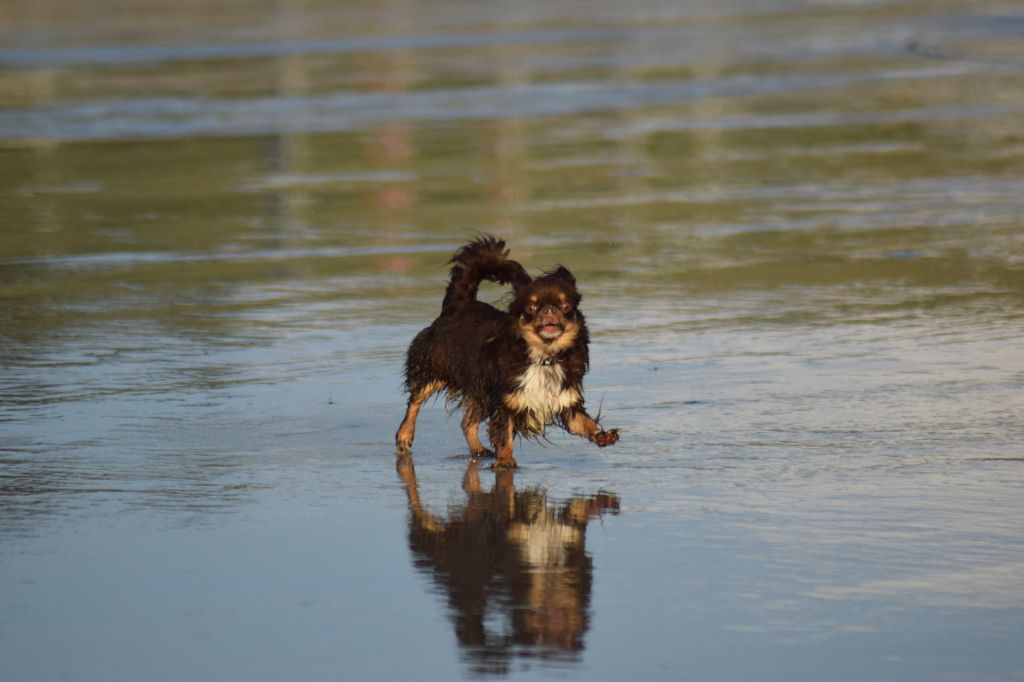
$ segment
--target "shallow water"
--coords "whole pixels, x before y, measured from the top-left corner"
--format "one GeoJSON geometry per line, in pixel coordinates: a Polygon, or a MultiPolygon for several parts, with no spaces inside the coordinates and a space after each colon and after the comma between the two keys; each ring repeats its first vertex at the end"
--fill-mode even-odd
{"type": "Polygon", "coordinates": [[[75,3],[34,1],[0,7],[0,680],[460,679],[1024,680],[1024,349],[1024,14],[1016,3],[781,0],[671,3],[399,2],[75,3]],[[395,461],[391,437],[402,415],[401,362],[407,341],[437,313],[450,252],[477,232],[499,233],[532,272],[564,262],[579,278],[592,337],[588,400],[624,437],[603,450],[560,433],[519,446],[514,477],[471,464],[457,422],[439,402],[422,413],[412,462],[395,461]]]}

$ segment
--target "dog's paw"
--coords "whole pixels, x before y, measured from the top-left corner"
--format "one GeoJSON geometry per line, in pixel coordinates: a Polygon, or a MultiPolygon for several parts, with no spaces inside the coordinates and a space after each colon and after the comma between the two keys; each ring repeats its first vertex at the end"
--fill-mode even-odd
{"type": "Polygon", "coordinates": [[[619,429],[614,429],[603,430],[596,433],[591,437],[592,442],[601,447],[609,446],[615,443],[619,440],[619,429]]]}
{"type": "Polygon", "coordinates": [[[504,458],[499,458],[491,465],[491,469],[498,470],[509,470],[517,468],[517,462],[513,457],[509,456],[504,458]]]}
{"type": "Polygon", "coordinates": [[[488,458],[492,458],[496,456],[495,451],[488,449],[484,448],[477,451],[471,451],[471,456],[473,459],[488,458]]]}
{"type": "Polygon", "coordinates": [[[395,450],[396,456],[405,457],[412,455],[412,442],[400,439],[396,439],[396,448],[395,450]]]}

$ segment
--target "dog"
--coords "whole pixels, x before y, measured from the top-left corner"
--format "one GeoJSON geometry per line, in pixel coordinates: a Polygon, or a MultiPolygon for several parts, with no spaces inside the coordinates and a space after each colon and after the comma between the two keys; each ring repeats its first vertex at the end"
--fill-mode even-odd
{"type": "Polygon", "coordinates": [[[473,457],[494,456],[494,468],[516,468],[512,445],[516,436],[535,437],[543,435],[548,425],[555,424],[602,447],[618,442],[618,429],[604,429],[585,411],[582,380],[589,367],[588,331],[579,305],[582,297],[571,272],[561,265],[532,279],[518,262],[510,259],[504,241],[487,235],[470,242],[455,252],[439,318],[416,335],[409,347],[405,367],[405,389],[409,395],[405,416],[395,435],[397,455],[410,455],[417,416],[424,401],[443,390],[450,405],[463,409],[462,429],[473,457]],[[506,312],[477,300],[478,285],[485,280],[512,286],[512,299],[506,312]],[[492,450],[484,447],[477,432],[484,420],[492,450]]]}

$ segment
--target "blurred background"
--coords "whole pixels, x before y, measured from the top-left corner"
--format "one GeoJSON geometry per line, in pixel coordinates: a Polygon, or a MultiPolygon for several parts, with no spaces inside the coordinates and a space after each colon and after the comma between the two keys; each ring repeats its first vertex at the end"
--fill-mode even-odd
{"type": "Polygon", "coordinates": [[[7,0],[0,8],[0,676],[4,679],[378,679],[484,677],[627,679],[865,679],[1000,680],[1024,678],[1024,436],[1024,7],[1002,0],[352,1],[7,0]],[[521,445],[520,470],[510,481],[470,464],[457,423],[439,403],[422,413],[413,467],[395,469],[392,436],[402,415],[401,370],[406,343],[437,314],[451,251],[479,232],[500,235],[532,273],[562,262],[578,276],[592,337],[588,400],[624,438],[603,451],[559,433],[521,445]]]}

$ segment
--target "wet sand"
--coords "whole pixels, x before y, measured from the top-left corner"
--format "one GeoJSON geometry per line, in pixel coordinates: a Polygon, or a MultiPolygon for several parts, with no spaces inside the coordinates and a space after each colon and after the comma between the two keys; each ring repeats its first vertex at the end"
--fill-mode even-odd
{"type": "Polygon", "coordinates": [[[588,4],[586,13],[542,3],[239,4],[232,12],[138,2],[114,17],[99,0],[74,9],[45,2],[0,11],[0,494],[0,678],[13,680],[760,679],[835,680],[1008,680],[1024,676],[1024,438],[1024,311],[1022,42],[1024,16],[1001,3],[694,3],[588,4]],[[604,450],[553,429],[546,441],[519,443],[513,475],[470,462],[458,421],[437,401],[422,411],[412,458],[396,458],[392,438],[404,410],[400,376],[405,345],[438,311],[451,251],[480,231],[501,235],[532,273],[563,263],[577,275],[592,339],[586,399],[623,438],[604,450]]]}

